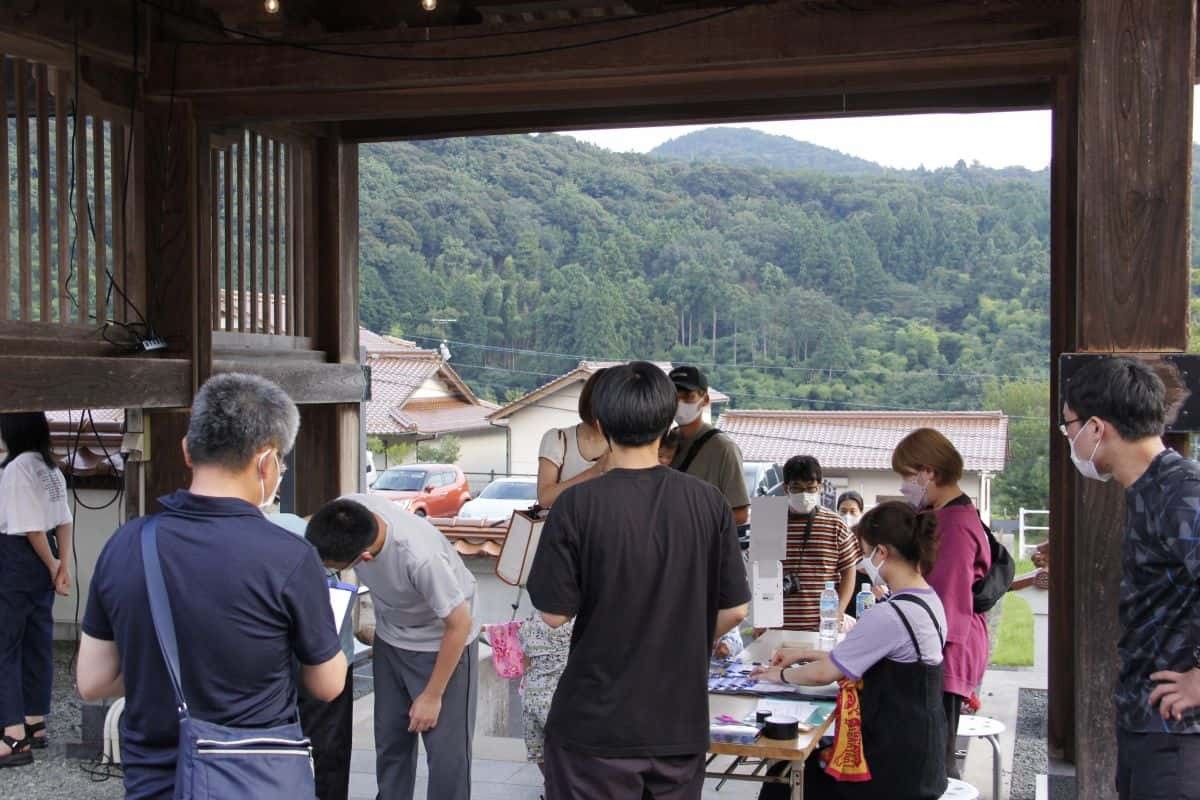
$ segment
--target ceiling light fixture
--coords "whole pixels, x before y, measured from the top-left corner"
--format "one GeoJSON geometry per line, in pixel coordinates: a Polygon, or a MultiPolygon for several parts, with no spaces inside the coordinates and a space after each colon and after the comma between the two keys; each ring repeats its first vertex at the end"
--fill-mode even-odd
{"type": "Polygon", "coordinates": [[[280,0],[264,0],[264,7],[267,13],[271,14],[275,14],[279,13],[281,7],[280,0]]]}
{"type": "Polygon", "coordinates": [[[421,5],[424,10],[428,12],[432,12],[436,10],[437,6],[437,0],[421,0],[421,5]]]}

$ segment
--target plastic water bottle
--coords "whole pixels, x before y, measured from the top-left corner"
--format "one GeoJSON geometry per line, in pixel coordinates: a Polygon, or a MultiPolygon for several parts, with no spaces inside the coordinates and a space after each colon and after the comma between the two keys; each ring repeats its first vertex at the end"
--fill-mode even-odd
{"type": "Polygon", "coordinates": [[[819,649],[826,651],[832,650],[836,643],[840,624],[839,598],[833,581],[827,581],[820,597],[819,649]]]}
{"type": "Polygon", "coordinates": [[[870,582],[862,582],[860,591],[856,596],[856,616],[860,621],[864,612],[875,604],[875,598],[871,588],[870,582]]]}

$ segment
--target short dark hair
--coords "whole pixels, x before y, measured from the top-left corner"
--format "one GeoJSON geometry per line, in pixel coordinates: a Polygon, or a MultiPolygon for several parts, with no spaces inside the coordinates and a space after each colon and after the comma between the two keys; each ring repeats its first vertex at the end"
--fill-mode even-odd
{"type": "Polygon", "coordinates": [[[601,375],[609,368],[601,368],[592,373],[590,377],[586,380],[581,390],[578,402],[578,413],[581,419],[586,425],[591,426],[595,424],[595,418],[592,403],[592,394],[596,385],[601,375]]]}
{"type": "Polygon", "coordinates": [[[349,563],[371,547],[378,535],[378,523],[373,513],[361,503],[347,499],[339,499],[327,503],[309,520],[305,534],[306,538],[317,550],[322,560],[331,563],[349,563]]]}
{"type": "Polygon", "coordinates": [[[865,514],[855,527],[855,531],[862,541],[870,546],[887,545],[895,551],[906,561],[918,567],[922,574],[928,574],[932,569],[936,560],[938,544],[937,518],[934,512],[928,511],[918,513],[908,502],[890,501],[876,506],[865,514]]]}
{"type": "Polygon", "coordinates": [[[672,424],[678,402],[675,387],[661,368],[649,362],[636,361],[606,369],[593,388],[592,401],[594,415],[606,437],[616,444],[629,447],[646,445],[658,441],[672,424]]]}
{"type": "Polygon", "coordinates": [[[823,474],[821,465],[815,457],[808,455],[798,455],[788,459],[783,468],[783,480],[785,485],[793,481],[823,481],[823,474]]]}
{"type": "Polygon", "coordinates": [[[865,511],[865,505],[863,497],[859,492],[853,490],[849,490],[838,495],[834,508],[839,509],[844,502],[849,501],[857,503],[860,512],[865,511]]]}
{"type": "Polygon", "coordinates": [[[1164,431],[1167,404],[1165,387],[1161,379],[1148,365],[1130,358],[1113,357],[1097,359],[1083,365],[1068,381],[1065,388],[1065,403],[1083,423],[1094,416],[1111,423],[1123,440],[1130,441],[1162,435],[1164,431]]]}
{"type": "Polygon", "coordinates": [[[24,452],[35,452],[41,455],[43,460],[48,467],[57,467],[52,455],[50,433],[47,418],[43,412],[0,413],[0,438],[3,442],[7,455],[1,467],[6,466],[24,452]]]}

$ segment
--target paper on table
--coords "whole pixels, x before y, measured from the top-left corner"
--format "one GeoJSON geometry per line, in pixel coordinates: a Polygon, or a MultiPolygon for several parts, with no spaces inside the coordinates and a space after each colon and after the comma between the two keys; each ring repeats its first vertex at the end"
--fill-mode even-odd
{"type": "Polygon", "coordinates": [[[357,592],[356,588],[340,584],[329,586],[330,603],[335,623],[340,634],[343,628],[351,616],[351,608],[357,592]]]}

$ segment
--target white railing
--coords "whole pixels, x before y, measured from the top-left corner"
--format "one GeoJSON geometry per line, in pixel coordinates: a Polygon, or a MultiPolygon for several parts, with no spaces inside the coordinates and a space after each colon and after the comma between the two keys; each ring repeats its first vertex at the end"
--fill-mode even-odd
{"type": "Polygon", "coordinates": [[[1026,531],[1044,531],[1049,533],[1050,529],[1048,525],[1050,512],[1046,510],[1019,508],[1018,544],[1018,557],[1024,557],[1031,551],[1035,549],[1037,545],[1027,545],[1026,540],[1026,531]],[[1027,518],[1039,516],[1045,520],[1046,525],[1032,525],[1027,522],[1027,518]]]}

